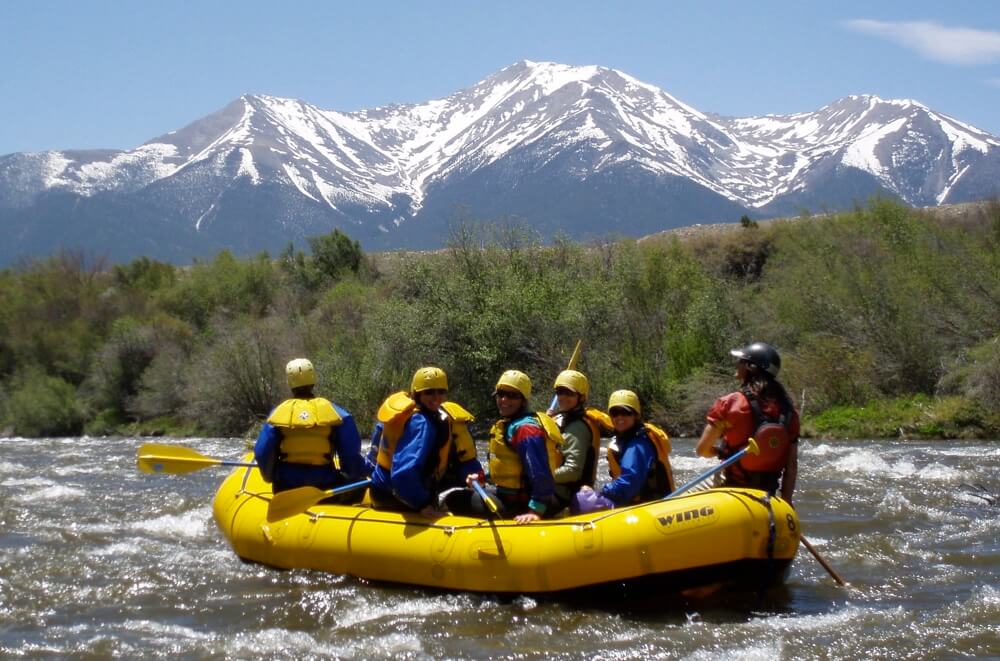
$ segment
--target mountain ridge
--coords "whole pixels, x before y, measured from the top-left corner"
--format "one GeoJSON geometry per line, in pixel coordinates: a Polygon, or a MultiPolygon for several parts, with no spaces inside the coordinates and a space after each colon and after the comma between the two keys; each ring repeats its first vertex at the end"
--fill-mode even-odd
{"type": "MultiPolygon", "coordinates": [[[[238,251],[279,250],[285,245],[338,227],[372,249],[441,246],[457,208],[482,218],[516,214],[548,236],[558,232],[581,236],[615,233],[635,235],[692,223],[786,215],[806,209],[845,208],[873,194],[890,195],[914,206],[969,201],[996,195],[1000,171],[1000,139],[912,100],[887,100],[871,95],[846,96],[813,112],[736,118],[701,112],[660,89],[614,69],[523,60],[447,97],[416,104],[397,104],[350,112],[325,110],[296,99],[246,94],[215,112],[130,150],[57,151],[0,155],[0,220],[15,240],[0,255],[4,262],[21,253],[43,254],[59,245],[49,234],[59,223],[51,213],[67,213],[87,248],[86,232],[119,225],[133,242],[161,230],[172,238],[153,255],[177,261],[227,247],[238,251]]],[[[117,259],[143,253],[122,244],[111,251],[117,259]]]]}

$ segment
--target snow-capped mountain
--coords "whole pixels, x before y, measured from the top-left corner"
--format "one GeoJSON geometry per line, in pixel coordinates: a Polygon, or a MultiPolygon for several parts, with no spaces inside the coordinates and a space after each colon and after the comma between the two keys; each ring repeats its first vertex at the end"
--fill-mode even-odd
{"type": "Polygon", "coordinates": [[[842,209],[879,192],[921,206],[981,199],[996,194],[1000,171],[1000,139],[914,102],[864,96],[843,98],[815,112],[781,116],[729,118],[700,112],[659,89],[612,69],[524,61],[506,68],[466,90],[423,104],[391,106],[349,113],[324,110],[297,100],[246,95],[214,114],[129,151],[77,151],[11,154],[0,158],[0,219],[13,239],[0,258],[7,262],[18,252],[48,252],[57,245],[77,245],[122,259],[141,254],[181,261],[226,247],[241,252],[279,249],[337,226],[370,248],[440,246],[447,238],[447,222],[458,213],[483,218],[517,214],[546,235],[642,234],[696,222],[713,222],[796,213],[803,208],[842,209]]]}

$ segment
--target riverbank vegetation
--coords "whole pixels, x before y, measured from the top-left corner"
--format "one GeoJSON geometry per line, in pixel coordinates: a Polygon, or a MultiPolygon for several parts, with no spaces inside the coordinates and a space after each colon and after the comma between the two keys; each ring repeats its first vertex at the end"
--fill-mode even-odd
{"type": "Polygon", "coordinates": [[[563,239],[544,247],[517,222],[457,222],[447,249],[432,253],[365,254],[341,232],[311,239],[309,255],[290,247],[279,255],[238,259],[226,252],[183,268],[144,258],[119,266],[69,251],[0,272],[0,430],[14,435],[191,434],[243,435],[286,395],[282,367],[291,357],[308,356],[317,364],[320,392],[352,411],[365,431],[384,395],[407,386],[414,368],[431,363],[447,370],[455,399],[487,421],[495,415],[489,395],[496,378],[506,368],[522,368],[533,378],[536,408],[544,408],[554,376],[564,367],[578,337],[585,341],[581,367],[593,381],[592,403],[602,406],[615,388],[638,390],[649,415],[676,434],[696,434],[711,400],[734,386],[729,348],[757,338],[772,342],[783,352],[782,378],[803,411],[806,433],[826,437],[1000,437],[1000,203],[983,204],[946,217],[878,199],[852,212],[793,221],[735,224],[725,230],[581,245],[563,239]]]}

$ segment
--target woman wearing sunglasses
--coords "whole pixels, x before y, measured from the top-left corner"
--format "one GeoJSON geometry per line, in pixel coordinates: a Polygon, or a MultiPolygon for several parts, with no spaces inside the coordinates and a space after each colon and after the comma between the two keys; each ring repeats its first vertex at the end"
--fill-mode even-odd
{"type": "Polygon", "coordinates": [[[444,371],[436,367],[423,367],[414,374],[409,392],[394,393],[381,406],[369,456],[375,454],[370,492],[373,506],[377,508],[420,512],[429,518],[442,515],[438,508],[438,495],[449,488],[463,486],[468,475],[482,475],[482,467],[476,456],[475,446],[466,426],[474,417],[456,403],[446,401],[448,382],[444,371]]]}
{"type": "Polygon", "coordinates": [[[599,493],[586,486],[582,487],[574,499],[571,509],[574,513],[584,513],[653,500],[669,494],[674,488],[672,471],[669,460],[670,442],[665,432],[653,424],[643,422],[641,415],[641,406],[638,396],[630,390],[619,390],[612,393],[609,399],[608,412],[615,433],[607,449],[608,466],[612,481],[602,487],[599,493]]]}
{"type": "Polygon", "coordinates": [[[528,405],[531,392],[531,381],[527,375],[517,370],[508,370],[501,375],[494,389],[494,396],[500,418],[491,429],[489,465],[490,479],[494,483],[505,514],[513,514],[516,523],[527,523],[552,516],[562,508],[555,497],[553,472],[561,463],[562,436],[555,422],[546,413],[529,411],[528,405]]]}

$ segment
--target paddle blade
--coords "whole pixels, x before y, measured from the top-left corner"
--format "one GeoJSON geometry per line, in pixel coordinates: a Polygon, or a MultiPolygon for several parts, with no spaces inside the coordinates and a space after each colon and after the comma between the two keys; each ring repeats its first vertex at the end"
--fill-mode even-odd
{"type": "Polygon", "coordinates": [[[185,447],[151,443],[146,443],[139,448],[137,455],[138,468],[144,473],[160,473],[181,474],[197,471],[212,465],[220,465],[222,461],[208,457],[196,451],[185,447]]]}
{"type": "Polygon", "coordinates": [[[317,503],[331,495],[331,492],[308,486],[280,492],[274,495],[268,507],[266,518],[268,522],[275,522],[304,512],[317,503]]]}

